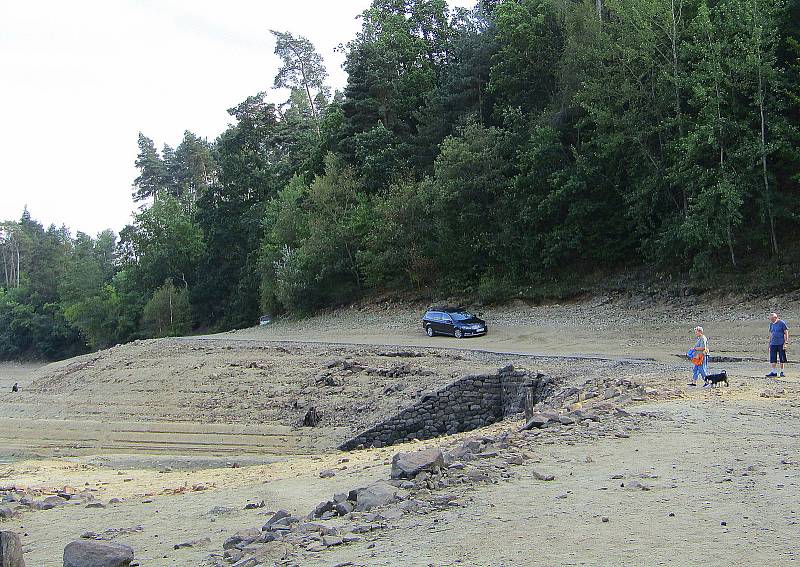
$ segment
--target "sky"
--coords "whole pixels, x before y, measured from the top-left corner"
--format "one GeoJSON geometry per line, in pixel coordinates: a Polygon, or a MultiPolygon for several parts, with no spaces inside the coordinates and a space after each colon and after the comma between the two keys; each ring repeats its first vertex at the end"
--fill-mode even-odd
{"type": "MultiPolygon", "coordinates": [[[[165,143],[175,147],[187,129],[212,141],[232,122],[226,110],[259,91],[269,91],[279,65],[270,28],[308,37],[325,59],[331,87],[342,89],[347,79],[341,68],[345,55],[333,52],[337,46],[354,38],[361,25],[356,17],[370,5],[367,0],[75,0],[0,1],[0,221],[18,219],[26,205],[34,219],[47,226],[51,223],[93,235],[108,228],[117,232],[131,221],[136,207],[131,198],[139,131],[152,139],[160,149],[165,143]]],[[[472,7],[474,0],[450,0],[450,6],[472,7]]],[[[277,91],[270,96],[278,103],[287,96],[277,91]]]]}

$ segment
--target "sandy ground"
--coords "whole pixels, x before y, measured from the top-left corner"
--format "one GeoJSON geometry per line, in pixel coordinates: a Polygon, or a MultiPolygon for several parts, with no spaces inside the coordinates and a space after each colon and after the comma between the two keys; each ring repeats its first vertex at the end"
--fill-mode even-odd
{"type": "Polygon", "coordinates": [[[476,339],[427,338],[420,329],[418,310],[394,306],[348,311],[199,339],[146,341],[35,370],[18,397],[0,396],[0,440],[10,464],[0,464],[0,487],[14,485],[39,496],[67,486],[90,490],[100,502],[122,499],[99,510],[77,505],[27,512],[0,525],[23,534],[28,566],[58,566],[63,547],[89,529],[134,547],[141,566],[206,565],[209,552],[221,552],[223,540],[239,529],[258,527],[279,507],[302,516],[333,494],[388,477],[390,457],[399,450],[435,445],[445,440],[343,454],[331,448],[352,431],[411,402],[422,393],[467,372],[494,369],[506,362],[542,370],[577,384],[594,377],[632,378],[659,392],[628,410],[646,414],[621,437],[584,438],[564,429],[533,436],[517,433],[520,422],[502,422],[478,433],[510,433],[513,443],[533,456],[499,483],[459,489],[459,505],[424,515],[406,514],[358,542],[316,553],[294,553],[289,564],[320,566],[352,565],[714,565],[796,565],[800,517],[800,430],[800,385],[790,365],[788,378],[778,383],[764,379],[765,314],[777,304],[792,327],[794,298],[640,306],[638,298],[597,298],[572,305],[514,308],[482,313],[490,323],[490,335],[476,339]],[[687,388],[688,364],[673,355],[691,347],[691,328],[698,323],[705,325],[713,352],[744,360],[712,365],[731,374],[731,388],[709,390],[687,388]],[[402,363],[423,371],[395,377],[332,368],[339,385],[320,387],[317,382],[340,359],[387,371],[402,363]],[[296,423],[310,403],[320,403],[330,421],[311,435],[296,423]],[[416,356],[387,357],[388,345],[411,346],[416,356]],[[175,543],[205,537],[212,541],[200,547],[173,550],[175,543]],[[545,483],[533,479],[532,470],[554,473],[556,481],[545,483]],[[619,486],[636,479],[650,490],[632,490],[619,486]],[[244,504],[264,500],[265,507],[244,511],[244,504]],[[335,478],[319,479],[322,469],[335,469],[335,478]],[[489,350],[508,355],[448,349],[489,350]]]}
{"type": "Polygon", "coordinates": [[[30,363],[26,364],[18,363],[0,362],[0,396],[4,396],[9,393],[15,382],[22,386],[27,386],[33,379],[37,371],[45,365],[43,364],[30,363]]]}
{"type": "Polygon", "coordinates": [[[504,308],[479,308],[473,309],[487,321],[490,331],[486,336],[459,340],[441,336],[429,338],[422,331],[421,318],[426,306],[393,305],[356,307],[298,321],[280,320],[270,325],[215,335],[209,339],[232,338],[248,340],[317,340],[323,342],[481,349],[507,353],[625,357],[671,360],[673,355],[686,351],[694,342],[694,326],[702,325],[714,354],[762,358],[766,356],[768,328],[767,313],[777,309],[789,323],[800,308],[800,295],[748,300],[737,298],[719,298],[699,301],[695,298],[663,304],[648,296],[597,297],[574,303],[530,306],[520,302],[504,308]]]}

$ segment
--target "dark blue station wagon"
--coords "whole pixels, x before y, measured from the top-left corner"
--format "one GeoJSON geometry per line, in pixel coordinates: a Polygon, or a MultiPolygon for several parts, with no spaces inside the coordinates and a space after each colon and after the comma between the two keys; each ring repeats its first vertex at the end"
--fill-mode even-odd
{"type": "Polygon", "coordinates": [[[465,311],[458,309],[443,309],[431,309],[426,312],[422,320],[423,327],[428,336],[432,337],[437,334],[453,336],[460,339],[461,338],[471,336],[478,336],[486,334],[488,329],[486,322],[465,311]]]}

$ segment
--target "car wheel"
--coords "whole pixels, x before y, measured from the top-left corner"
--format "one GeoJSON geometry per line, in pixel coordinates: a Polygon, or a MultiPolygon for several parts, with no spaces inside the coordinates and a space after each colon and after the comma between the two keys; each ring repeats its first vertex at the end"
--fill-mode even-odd
{"type": "Polygon", "coordinates": [[[426,333],[429,337],[433,337],[434,335],[434,331],[430,325],[426,326],[426,333]]]}
{"type": "Polygon", "coordinates": [[[463,333],[461,329],[455,329],[455,333],[454,334],[456,338],[460,339],[463,337],[463,333]]]}

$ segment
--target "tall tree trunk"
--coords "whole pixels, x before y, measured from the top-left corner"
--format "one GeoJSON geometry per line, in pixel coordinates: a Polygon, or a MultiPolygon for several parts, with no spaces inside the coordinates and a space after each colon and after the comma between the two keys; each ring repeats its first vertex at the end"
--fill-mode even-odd
{"type": "Polygon", "coordinates": [[[357,264],[350,248],[349,243],[346,243],[345,246],[352,272],[356,281],[357,287],[359,291],[362,291],[362,284],[357,264]]]}
{"type": "Polygon", "coordinates": [[[483,105],[482,94],[481,83],[478,79],[477,85],[478,103],[479,121],[481,125],[485,125],[483,114],[483,105]]]}
{"type": "Polygon", "coordinates": [[[598,16],[598,17],[602,23],[603,17],[603,0],[596,0],[596,8],[598,16]]]}
{"type": "Polygon", "coordinates": [[[757,74],[758,81],[757,100],[760,116],[760,146],[762,173],[764,188],[764,196],[770,234],[770,242],[773,255],[778,256],[779,250],[775,229],[774,217],[772,211],[767,159],[766,131],[767,127],[766,121],[765,102],[766,97],[763,78],[761,41],[760,34],[756,29],[755,20],[757,12],[757,6],[755,0],[752,3],[754,48],[756,56],[757,74]]]}
{"type": "Polygon", "coordinates": [[[16,265],[16,273],[15,271],[16,279],[16,287],[19,288],[20,286],[20,255],[19,244],[15,238],[14,243],[14,248],[16,255],[17,262],[16,265]]]}
{"type": "MultiPolygon", "coordinates": [[[[720,87],[720,78],[722,71],[719,60],[720,54],[714,51],[714,86],[716,98],[715,100],[717,124],[717,140],[719,148],[719,177],[724,180],[728,177],[725,168],[725,153],[726,149],[723,136],[721,108],[722,104],[722,95],[720,87]]],[[[736,260],[733,245],[733,240],[730,220],[730,216],[726,214],[726,220],[725,218],[727,242],[731,258],[732,267],[736,268],[736,260]]],[[[711,49],[715,49],[710,33],[708,34],[708,44],[711,49]]]]}
{"type": "MultiPolygon", "coordinates": [[[[673,77],[674,99],[674,109],[676,117],[679,138],[682,139],[684,135],[684,125],[680,94],[678,44],[678,26],[682,19],[682,8],[683,0],[677,0],[677,11],[676,8],[676,0],[671,0],[671,38],[673,77]]],[[[683,212],[684,218],[688,213],[688,197],[685,188],[681,188],[683,212]]]]}
{"type": "Polygon", "coordinates": [[[319,119],[315,105],[312,97],[310,87],[306,75],[305,71],[305,67],[301,64],[300,66],[303,82],[314,121],[317,134],[319,140],[321,140],[321,132],[319,123],[319,119]]]}
{"type": "Polygon", "coordinates": [[[736,269],[736,260],[733,246],[733,242],[731,226],[729,219],[726,224],[727,234],[727,240],[732,266],[736,269]]]}
{"type": "Polygon", "coordinates": [[[5,276],[6,288],[10,288],[9,281],[8,261],[6,249],[5,244],[2,249],[3,257],[4,274],[5,276]]]}

